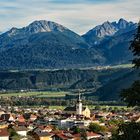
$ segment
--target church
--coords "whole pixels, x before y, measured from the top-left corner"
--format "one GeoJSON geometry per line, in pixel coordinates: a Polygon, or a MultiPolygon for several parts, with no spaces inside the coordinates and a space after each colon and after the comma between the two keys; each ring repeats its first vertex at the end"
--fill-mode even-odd
{"type": "Polygon", "coordinates": [[[81,115],[85,116],[86,118],[90,118],[90,109],[86,106],[87,107],[83,107],[81,98],[80,93],[76,104],[76,105],[72,107],[67,107],[64,109],[64,113],[70,114],[81,115]]]}

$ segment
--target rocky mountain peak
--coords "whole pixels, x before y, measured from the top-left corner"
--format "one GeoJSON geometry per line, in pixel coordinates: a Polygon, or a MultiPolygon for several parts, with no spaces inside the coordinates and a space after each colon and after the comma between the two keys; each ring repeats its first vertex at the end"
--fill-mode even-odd
{"type": "MultiPolygon", "coordinates": [[[[16,35],[16,34],[18,30],[17,28],[13,27],[14,28],[10,28],[12,29],[7,32],[7,33],[9,37],[15,35],[16,35]]],[[[5,33],[4,32],[4,34],[5,34],[5,33]]]]}
{"type": "Polygon", "coordinates": [[[124,30],[125,33],[128,29],[128,31],[135,29],[135,23],[126,21],[125,19],[121,18],[120,17],[119,21],[111,22],[107,21],[102,24],[97,26],[89,31],[84,35],[82,36],[85,38],[90,36],[93,40],[94,38],[97,39],[97,38],[101,39],[105,37],[109,37],[114,35],[115,34],[120,32],[121,34],[124,30]]]}
{"type": "Polygon", "coordinates": [[[102,38],[106,36],[110,36],[114,35],[114,33],[118,30],[115,26],[111,25],[113,24],[108,21],[104,22],[103,24],[99,25],[92,29],[84,35],[99,37],[97,38],[102,38]]]}
{"type": "Polygon", "coordinates": [[[38,20],[40,21],[35,21],[28,25],[28,26],[21,28],[14,28],[16,27],[10,28],[12,29],[7,32],[3,34],[10,37],[15,36],[26,36],[42,32],[59,32],[57,31],[62,32],[69,29],[67,29],[67,28],[57,23],[50,21],[42,20],[38,20]]]}
{"type": "Polygon", "coordinates": [[[118,21],[118,28],[120,29],[124,29],[128,26],[129,22],[128,22],[122,18],[118,21]]]}
{"type": "Polygon", "coordinates": [[[62,32],[67,29],[68,28],[66,28],[63,26],[54,22],[43,20],[38,20],[40,21],[35,21],[30,24],[26,27],[24,28],[26,32],[32,33],[45,32],[58,31],[62,32]]]}

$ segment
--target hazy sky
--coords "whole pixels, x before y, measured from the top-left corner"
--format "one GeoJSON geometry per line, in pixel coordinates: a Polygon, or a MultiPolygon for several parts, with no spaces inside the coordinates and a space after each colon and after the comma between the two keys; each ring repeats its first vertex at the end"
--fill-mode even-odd
{"type": "Polygon", "coordinates": [[[97,25],[102,23],[107,20],[112,21],[117,20],[122,17],[123,18],[137,22],[138,22],[140,15],[140,0],[0,0],[0,31],[5,31],[13,27],[17,27],[19,28],[27,25],[35,20],[39,20],[43,19],[51,21],[54,21],[67,27],[71,29],[80,34],[87,32],[90,29],[97,25]]]}

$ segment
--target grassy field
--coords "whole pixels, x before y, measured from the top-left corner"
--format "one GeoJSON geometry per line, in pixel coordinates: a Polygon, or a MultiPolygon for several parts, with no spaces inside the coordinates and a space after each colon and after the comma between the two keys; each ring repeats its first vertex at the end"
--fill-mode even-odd
{"type": "Polygon", "coordinates": [[[49,106],[49,109],[54,109],[59,110],[57,109],[63,110],[65,110],[63,109],[67,106],[49,106]]]}
{"type": "Polygon", "coordinates": [[[0,96],[5,97],[18,96],[25,97],[30,96],[41,97],[39,98],[44,97],[57,97],[55,98],[60,97],[65,97],[66,94],[68,94],[68,92],[62,92],[64,91],[58,92],[45,91],[43,92],[27,92],[13,93],[6,93],[0,94],[0,96]]]}
{"type": "MultiPolygon", "coordinates": [[[[99,106],[103,109],[104,108],[110,108],[115,109],[113,108],[123,109],[121,108],[125,109],[128,109],[127,106],[115,106],[117,105],[113,106],[103,105],[99,106]]],[[[89,106],[90,109],[94,109],[95,107],[95,105],[93,105],[89,106]]]]}
{"type": "MultiPolygon", "coordinates": [[[[59,92],[55,91],[57,92],[51,91],[46,91],[42,92],[28,92],[12,93],[1,93],[0,96],[4,97],[5,98],[14,96],[17,97],[32,97],[32,96],[41,98],[46,97],[50,98],[65,97],[66,94],[71,94],[70,92],[66,92],[62,91],[59,92]]],[[[120,109],[124,108],[125,109],[129,109],[125,106],[112,106],[102,105],[100,106],[103,110],[103,108],[109,108],[111,107],[112,109],[116,108],[120,109]]],[[[66,106],[49,106],[50,109],[59,109],[63,110],[66,106]]],[[[90,109],[94,109],[96,105],[88,105],[88,106],[90,109]]]]}
{"type": "Polygon", "coordinates": [[[131,68],[135,66],[132,64],[123,64],[119,65],[112,66],[110,67],[116,69],[119,68],[131,68]]]}

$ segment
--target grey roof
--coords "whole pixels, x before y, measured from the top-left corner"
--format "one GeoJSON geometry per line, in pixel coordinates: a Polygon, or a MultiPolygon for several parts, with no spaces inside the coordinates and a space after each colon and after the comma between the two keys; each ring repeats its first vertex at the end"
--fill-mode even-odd
{"type": "Polygon", "coordinates": [[[24,126],[18,126],[13,128],[17,131],[27,131],[29,129],[24,126]]]}
{"type": "Polygon", "coordinates": [[[53,135],[47,132],[37,132],[35,133],[39,136],[51,136],[53,135]]]}

